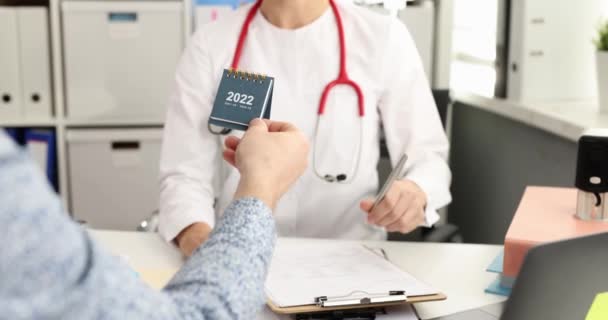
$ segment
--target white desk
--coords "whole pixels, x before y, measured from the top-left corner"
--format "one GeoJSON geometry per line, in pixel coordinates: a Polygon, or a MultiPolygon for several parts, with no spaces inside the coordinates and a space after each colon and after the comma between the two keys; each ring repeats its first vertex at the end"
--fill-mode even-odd
{"type": "Polygon", "coordinates": [[[593,128],[603,128],[608,127],[608,113],[600,113],[596,101],[592,101],[530,102],[525,103],[497,98],[490,98],[468,93],[455,93],[454,95],[456,100],[470,106],[491,112],[559,136],[574,142],[578,141],[581,134],[588,129],[593,128]]]}
{"type": "MultiPolygon", "coordinates": [[[[499,252],[502,246],[490,245],[418,243],[406,242],[388,242],[366,241],[365,244],[374,248],[384,248],[391,261],[411,274],[435,287],[448,296],[448,300],[415,304],[421,319],[429,319],[471,309],[489,305],[504,301],[504,297],[484,293],[484,289],[491,281],[495,279],[495,275],[486,273],[485,269],[499,252]]],[[[101,231],[95,230],[90,233],[107,248],[112,254],[127,256],[132,266],[136,268],[178,268],[184,262],[178,250],[164,242],[156,233],[145,233],[109,231],[101,231]]],[[[301,239],[281,239],[278,241],[304,241],[301,239]]],[[[307,239],[305,241],[333,241],[335,240],[315,240],[307,239]]]]}

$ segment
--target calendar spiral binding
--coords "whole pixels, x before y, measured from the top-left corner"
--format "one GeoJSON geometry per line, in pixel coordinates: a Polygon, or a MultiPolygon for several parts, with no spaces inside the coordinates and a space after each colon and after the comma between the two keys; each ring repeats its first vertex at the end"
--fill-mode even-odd
{"type": "Polygon", "coordinates": [[[263,74],[253,73],[231,68],[228,71],[227,77],[231,76],[236,79],[239,78],[242,80],[257,82],[261,83],[265,80],[267,76],[263,74]]]}

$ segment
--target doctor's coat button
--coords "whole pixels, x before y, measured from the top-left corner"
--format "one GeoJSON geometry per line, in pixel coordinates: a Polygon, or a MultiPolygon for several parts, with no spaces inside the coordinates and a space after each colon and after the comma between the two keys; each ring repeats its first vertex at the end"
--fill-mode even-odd
{"type": "Polygon", "coordinates": [[[339,174],[336,178],[338,182],[345,181],[347,179],[347,175],[345,174],[339,174]]]}

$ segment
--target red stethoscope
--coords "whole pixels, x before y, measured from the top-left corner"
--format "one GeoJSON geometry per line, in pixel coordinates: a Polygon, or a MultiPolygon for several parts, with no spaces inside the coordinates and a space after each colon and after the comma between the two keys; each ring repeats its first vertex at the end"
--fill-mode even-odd
{"type": "MultiPolygon", "coordinates": [[[[334,0],[329,0],[329,2],[335,18],[339,37],[340,57],[339,71],[336,79],[327,84],[322,93],[319,104],[317,121],[315,127],[315,132],[314,137],[316,146],[318,133],[319,121],[324,113],[328,96],[331,90],[340,85],[348,86],[354,90],[357,96],[358,102],[358,112],[361,126],[359,131],[360,135],[356,161],[353,173],[349,175],[345,173],[331,174],[322,174],[317,170],[316,161],[316,147],[313,147],[313,168],[316,175],[327,182],[350,183],[358,171],[360,161],[362,153],[363,126],[364,108],[364,98],[362,90],[357,83],[349,78],[346,68],[346,55],[344,31],[341,16],[335,3],[334,0]]],[[[261,6],[263,0],[258,0],[250,9],[242,27],[238,40],[236,49],[231,66],[232,70],[238,70],[238,67],[242,53],[245,41],[248,35],[249,27],[255,16],[261,6]]],[[[226,134],[226,131],[222,131],[221,134],[226,134]]]]}

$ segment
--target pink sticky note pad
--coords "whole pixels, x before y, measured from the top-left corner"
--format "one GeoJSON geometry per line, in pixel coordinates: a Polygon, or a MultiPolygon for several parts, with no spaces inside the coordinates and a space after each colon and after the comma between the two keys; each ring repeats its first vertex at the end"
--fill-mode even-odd
{"type": "Polygon", "coordinates": [[[505,249],[503,267],[503,275],[510,277],[516,277],[522,264],[526,254],[530,248],[539,244],[588,235],[596,233],[608,232],[608,223],[595,221],[584,221],[575,217],[576,207],[577,189],[571,188],[558,188],[529,186],[525,191],[505,238],[505,249]]]}

